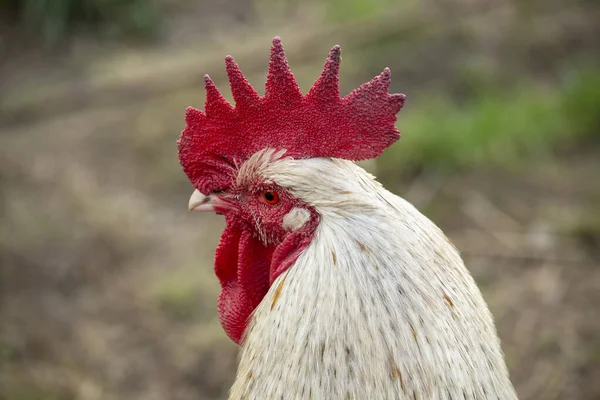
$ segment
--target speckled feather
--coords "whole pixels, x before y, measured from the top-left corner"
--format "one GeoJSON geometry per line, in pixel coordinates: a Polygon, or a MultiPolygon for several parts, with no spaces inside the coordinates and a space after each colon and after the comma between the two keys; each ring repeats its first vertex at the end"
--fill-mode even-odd
{"type": "Polygon", "coordinates": [[[277,279],[253,314],[247,329],[236,380],[231,390],[230,399],[458,399],[476,400],[489,399],[514,400],[516,396],[508,374],[492,317],[482,296],[455,248],[438,228],[410,204],[386,190],[361,168],[348,161],[329,159],[296,160],[284,158],[261,167],[264,179],[276,182],[313,207],[321,217],[314,239],[291,268],[277,279]]]}

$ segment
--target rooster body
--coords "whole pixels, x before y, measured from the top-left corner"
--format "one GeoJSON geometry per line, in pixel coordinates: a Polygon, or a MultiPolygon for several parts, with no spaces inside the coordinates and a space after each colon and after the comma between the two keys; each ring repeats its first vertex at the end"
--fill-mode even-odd
{"type": "Polygon", "coordinates": [[[387,92],[391,75],[388,69],[344,98],[339,97],[337,77],[340,57],[339,45],[332,49],[320,78],[306,95],[301,94],[287,64],[279,38],[274,38],[265,97],[259,96],[245,79],[231,57],[225,59],[236,107],[230,105],[206,76],[206,111],[188,109],[186,127],[179,141],[179,155],[184,170],[196,188],[190,200],[189,210],[214,211],[225,216],[226,226],[215,255],[215,271],[222,288],[218,303],[219,320],[228,336],[241,346],[240,362],[230,399],[516,399],[490,311],[454,246],[439,229],[409,203],[385,190],[375,179],[352,161],[375,157],[400,137],[394,123],[406,96],[387,92]]]}
{"type": "Polygon", "coordinates": [[[290,398],[339,399],[419,399],[516,399],[509,380],[492,317],[475,283],[466,269],[457,251],[440,230],[409,203],[387,191],[367,173],[352,162],[333,159],[276,159],[259,170],[264,180],[273,180],[316,209],[321,216],[314,239],[293,265],[276,279],[253,315],[247,331],[236,381],[231,392],[232,399],[290,398]]]}

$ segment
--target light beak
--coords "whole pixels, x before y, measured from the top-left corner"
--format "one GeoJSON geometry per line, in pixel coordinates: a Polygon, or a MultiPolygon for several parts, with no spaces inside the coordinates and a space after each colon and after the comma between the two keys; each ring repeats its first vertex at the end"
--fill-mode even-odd
{"type": "Polygon", "coordinates": [[[196,189],[192,194],[189,201],[188,208],[189,211],[214,211],[213,203],[212,205],[211,200],[211,195],[206,196],[200,192],[196,189]]]}
{"type": "Polygon", "coordinates": [[[188,208],[189,211],[198,211],[205,212],[210,211],[212,212],[223,213],[227,211],[233,207],[228,203],[224,201],[214,194],[204,195],[196,189],[192,194],[189,201],[188,208]]]}

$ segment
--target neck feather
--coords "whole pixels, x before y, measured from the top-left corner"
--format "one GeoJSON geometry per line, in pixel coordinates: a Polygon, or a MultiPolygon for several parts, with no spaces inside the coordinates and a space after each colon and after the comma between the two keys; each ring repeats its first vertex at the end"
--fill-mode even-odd
{"type": "Polygon", "coordinates": [[[276,280],[252,316],[242,350],[237,378],[231,392],[232,398],[304,398],[372,398],[374,393],[379,398],[453,398],[477,399],[486,398],[492,393],[503,399],[515,399],[516,395],[509,380],[492,317],[475,283],[465,267],[458,253],[439,229],[410,204],[386,191],[368,174],[354,164],[337,160],[326,160],[322,164],[309,160],[286,160],[294,166],[272,178],[287,187],[317,209],[322,216],[313,240],[293,266],[276,280]],[[318,196],[308,189],[306,183],[320,176],[320,183],[334,189],[318,196]],[[302,170],[296,179],[288,172],[302,170]],[[327,175],[320,174],[323,168],[327,169],[327,175]]]}

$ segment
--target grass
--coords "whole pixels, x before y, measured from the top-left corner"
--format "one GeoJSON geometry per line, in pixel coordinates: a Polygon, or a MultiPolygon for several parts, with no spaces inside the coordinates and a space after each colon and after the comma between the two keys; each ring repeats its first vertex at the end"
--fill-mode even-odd
{"type": "Polygon", "coordinates": [[[157,33],[161,22],[160,13],[156,0],[7,0],[0,4],[0,15],[17,26],[35,40],[49,46],[56,45],[74,31],[83,29],[113,37],[128,36],[148,37],[157,33]]]}
{"type": "Polygon", "coordinates": [[[517,169],[538,158],[550,156],[559,148],[571,146],[581,141],[587,142],[600,134],[600,96],[600,70],[591,70],[583,72],[572,72],[561,79],[556,85],[549,87],[530,82],[525,82],[511,91],[496,90],[477,95],[461,104],[439,94],[418,98],[408,102],[406,108],[399,116],[398,126],[403,134],[402,140],[383,155],[379,165],[384,172],[424,164],[435,168],[452,169],[484,166],[517,169]]]}

